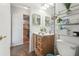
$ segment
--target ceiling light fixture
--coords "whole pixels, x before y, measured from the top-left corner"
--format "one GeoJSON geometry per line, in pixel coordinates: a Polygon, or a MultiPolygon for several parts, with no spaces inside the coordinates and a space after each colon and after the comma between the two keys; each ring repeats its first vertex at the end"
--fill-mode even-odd
{"type": "Polygon", "coordinates": [[[49,8],[49,5],[48,4],[44,4],[44,7],[49,8]]]}
{"type": "Polygon", "coordinates": [[[48,3],[49,5],[54,6],[54,3],[48,3]]]}
{"type": "Polygon", "coordinates": [[[22,7],[25,9],[30,9],[27,7],[22,7]]]}
{"type": "Polygon", "coordinates": [[[45,4],[40,8],[45,10],[50,7],[49,6],[48,4],[47,4],[45,4]]]}

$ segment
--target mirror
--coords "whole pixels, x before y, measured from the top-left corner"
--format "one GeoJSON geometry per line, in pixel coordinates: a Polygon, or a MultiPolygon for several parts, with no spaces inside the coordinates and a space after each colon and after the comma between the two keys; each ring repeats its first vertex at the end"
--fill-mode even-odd
{"type": "Polygon", "coordinates": [[[45,17],[45,25],[46,27],[50,26],[50,17],[46,16],[45,17]]]}
{"type": "Polygon", "coordinates": [[[32,17],[32,24],[35,25],[40,25],[41,21],[41,16],[37,14],[33,14],[32,17]]]}

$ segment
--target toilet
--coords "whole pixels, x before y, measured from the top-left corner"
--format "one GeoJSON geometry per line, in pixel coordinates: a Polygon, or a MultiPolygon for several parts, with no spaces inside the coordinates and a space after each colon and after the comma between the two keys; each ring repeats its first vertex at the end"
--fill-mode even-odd
{"type": "Polygon", "coordinates": [[[63,56],[75,56],[76,52],[76,46],[68,43],[62,40],[57,40],[57,49],[59,54],[58,56],[60,56],[60,55],[63,56]]]}

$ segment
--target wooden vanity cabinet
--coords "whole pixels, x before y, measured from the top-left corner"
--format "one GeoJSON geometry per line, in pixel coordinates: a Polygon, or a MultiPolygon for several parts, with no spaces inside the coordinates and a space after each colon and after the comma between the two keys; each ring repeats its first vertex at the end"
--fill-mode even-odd
{"type": "Polygon", "coordinates": [[[54,35],[49,35],[43,36],[35,34],[33,34],[33,43],[35,44],[33,44],[35,52],[36,55],[41,56],[45,55],[49,53],[54,53],[54,35]]]}

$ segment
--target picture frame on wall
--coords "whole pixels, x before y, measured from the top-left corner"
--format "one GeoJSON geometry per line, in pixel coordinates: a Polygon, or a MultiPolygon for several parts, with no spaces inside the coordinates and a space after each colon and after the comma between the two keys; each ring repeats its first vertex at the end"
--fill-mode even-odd
{"type": "Polygon", "coordinates": [[[32,24],[35,25],[40,25],[41,21],[41,16],[37,14],[33,14],[32,17],[32,24]]]}
{"type": "Polygon", "coordinates": [[[51,20],[49,16],[45,16],[45,25],[46,27],[50,26],[50,20],[51,20]]]}

